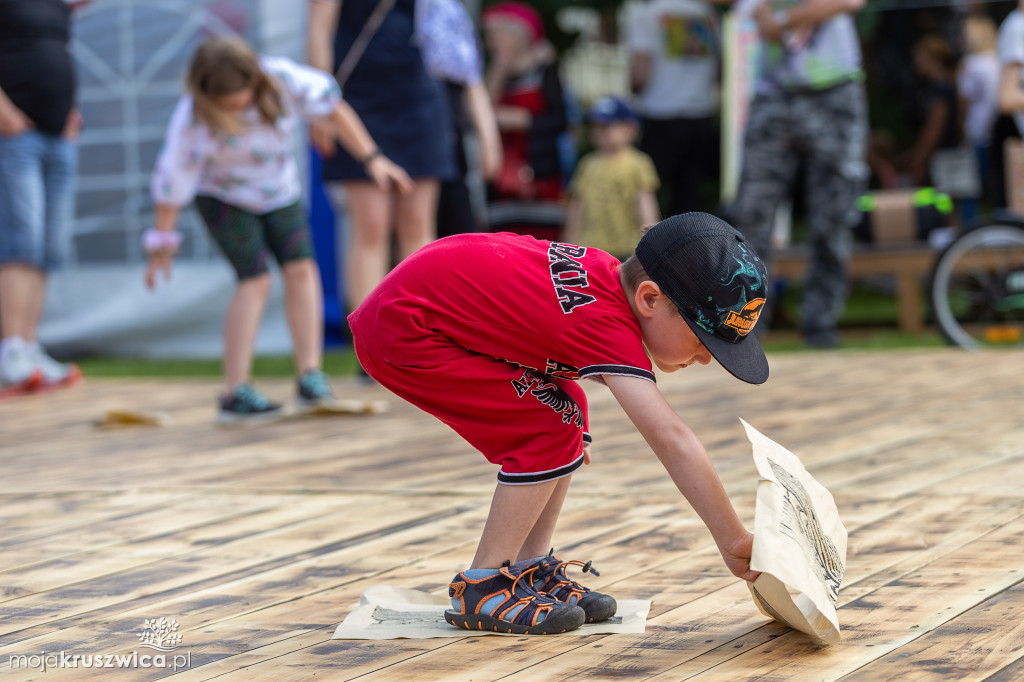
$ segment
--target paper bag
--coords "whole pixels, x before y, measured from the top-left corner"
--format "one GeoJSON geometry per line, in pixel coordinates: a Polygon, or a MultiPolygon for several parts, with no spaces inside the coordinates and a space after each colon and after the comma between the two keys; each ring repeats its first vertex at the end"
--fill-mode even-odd
{"type": "Polygon", "coordinates": [[[763,614],[791,627],[831,644],[840,641],[839,625],[836,608],[839,587],[845,571],[847,532],[840,520],[832,495],[808,473],[796,456],[760,433],[741,419],[753,448],[753,455],[760,477],[756,501],[754,537],[751,568],[762,573],[754,583],[748,583],[756,605],[763,614]]]}

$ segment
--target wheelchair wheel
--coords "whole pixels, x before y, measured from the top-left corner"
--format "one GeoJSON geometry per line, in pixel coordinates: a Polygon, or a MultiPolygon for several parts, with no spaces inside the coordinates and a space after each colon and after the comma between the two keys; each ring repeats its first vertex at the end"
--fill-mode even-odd
{"type": "Polygon", "coordinates": [[[950,342],[970,350],[978,350],[991,347],[1024,347],[1024,223],[1018,225],[1008,221],[978,227],[961,235],[940,254],[933,269],[929,290],[934,317],[941,332],[950,342]]]}

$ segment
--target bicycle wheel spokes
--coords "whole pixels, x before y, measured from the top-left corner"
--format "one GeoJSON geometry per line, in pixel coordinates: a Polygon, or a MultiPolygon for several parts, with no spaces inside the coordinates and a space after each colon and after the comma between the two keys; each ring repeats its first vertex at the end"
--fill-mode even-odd
{"type": "Polygon", "coordinates": [[[949,340],[966,348],[977,349],[989,346],[1024,346],[1024,228],[1008,225],[990,225],[968,232],[953,242],[939,258],[933,274],[931,296],[936,319],[942,332],[949,340]]]}

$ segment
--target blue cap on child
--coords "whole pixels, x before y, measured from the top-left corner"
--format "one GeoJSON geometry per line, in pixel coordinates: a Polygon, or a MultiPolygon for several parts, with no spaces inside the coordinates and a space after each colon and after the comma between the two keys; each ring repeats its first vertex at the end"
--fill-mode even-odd
{"type": "Polygon", "coordinates": [[[623,122],[638,122],[638,118],[628,104],[619,98],[604,95],[596,100],[589,111],[588,118],[591,123],[604,124],[623,122]]]}

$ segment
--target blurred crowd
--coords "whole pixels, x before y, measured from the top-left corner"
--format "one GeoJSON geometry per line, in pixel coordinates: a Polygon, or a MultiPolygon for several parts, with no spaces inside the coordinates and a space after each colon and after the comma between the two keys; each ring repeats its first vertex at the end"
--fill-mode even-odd
{"type": "MultiPolygon", "coordinates": [[[[180,241],[174,229],[179,210],[193,203],[238,276],[238,290],[225,319],[225,387],[219,403],[224,421],[274,415],[280,407],[250,386],[251,349],[269,286],[267,262],[276,259],[285,275],[289,321],[296,350],[297,396],[313,405],[332,396],[319,364],[323,322],[317,270],[288,137],[301,124],[323,160],[323,181],[344,237],[346,305],[355,308],[398,261],[438,237],[472,231],[510,231],[597,247],[624,259],[631,254],[644,228],[669,215],[702,209],[727,216],[770,264],[776,210],[781,203],[796,204],[806,221],[811,257],[800,328],[811,346],[834,347],[845,295],[845,268],[859,215],[857,200],[867,191],[948,184],[961,220],[1005,203],[1003,141],[1020,135],[1012,117],[1024,109],[1020,67],[1024,60],[1024,14],[1006,3],[960,3],[956,11],[906,13],[898,23],[858,19],[866,0],[650,0],[632,3],[622,35],[604,27],[629,52],[629,87],[584,103],[561,79],[558,51],[549,38],[553,18],[527,2],[489,2],[475,15],[459,0],[310,0],[305,64],[255,52],[239,40],[199,48],[152,180],[157,223],[145,234],[149,287],[169,272],[180,241]],[[758,38],[735,200],[723,205],[719,199],[723,17],[727,11],[748,21],[758,38]],[[883,39],[886,31],[904,31],[863,59],[863,25],[883,39]]],[[[74,65],[68,50],[73,11],[86,2],[0,0],[0,385],[17,390],[74,383],[78,368],[49,357],[36,338],[48,271],[59,263],[74,199],[75,138],[81,124],[75,105],[74,65]]]]}

